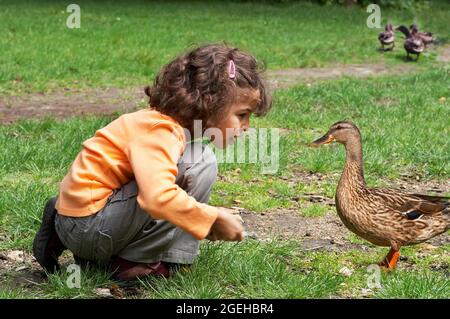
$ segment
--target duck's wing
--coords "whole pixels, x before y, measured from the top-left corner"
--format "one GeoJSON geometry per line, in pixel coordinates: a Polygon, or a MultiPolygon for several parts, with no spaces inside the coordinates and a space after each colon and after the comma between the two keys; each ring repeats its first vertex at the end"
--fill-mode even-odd
{"type": "Polygon", "coordinates": [[[450,213],[450,197],[433,196],[418,194],[410,194],[399,190],[387,189],[372,189],[371,192],[372,196],[378,197],[383,206],[390,209],[394,212],[401,213],[408,219],[412,220],[417,219],[425,215],[430,215],[440,213],[450,213]]]}

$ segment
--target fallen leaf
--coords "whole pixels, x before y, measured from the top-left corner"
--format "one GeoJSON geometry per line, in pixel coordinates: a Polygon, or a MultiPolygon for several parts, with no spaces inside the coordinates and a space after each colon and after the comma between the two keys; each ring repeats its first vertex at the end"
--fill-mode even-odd
{"type": "Polygon", "coordinates": [[[110,287],[109,291],[115,298],[120,299],[124,298],[124,294],[117,284],[115,284],[113,283],[110,287]]]}
{"type": "Polygon", "coordinates": [[[423,243],[419,245],[419,247],[420,251],[427,252],[432,251],[438,248],[438,247],[432,245],[427,243],[423,243]]]}
{"type": "Polygon", "coordinates": [[[113,293],[112,295],[110,289],[106,288],[96,288],[95,290],[94,288],[94,293],[98,296],[102,298],[106,298],[110,299],[115,297],[114,296],[113,293]]]}

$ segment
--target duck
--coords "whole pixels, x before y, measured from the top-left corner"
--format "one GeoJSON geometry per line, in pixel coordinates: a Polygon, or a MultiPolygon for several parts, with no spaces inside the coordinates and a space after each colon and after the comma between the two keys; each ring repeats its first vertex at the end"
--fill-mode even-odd
{"type": "Polygon", "coordinates": [[[382,50],[386,52],[385,45],[390,45],[392,46],[386,50],[393,50],[395,46],[395,36],[394,29],[392,25],[393,24],[388,24],[385,26],[385,30],[380,33],[379,34],[378,38],[382,46],[382,50]]]}
{"type": "Polygon", "coordinates": [[[417,35],[417,36],[421,38],[421,39],[424,43],[425,47],[426,47],[434,41],[433,34],[429,32],[423,32],[419,31],[419,29],[416,24],[412,24],[409,29],[411,34],[415,28],[417,35]]]}
{"type": "Polygon", "coordinates": [[[422,39],[419,35],[417,27],[413,27],[410,32],[410,30],[406,27],[402,25],[398,27],[397,26],[397,30],[401,31],[406,37],[404,45],[405,50],[407,53],[407,59],[411,58],[410,57],[410,54],[414,54],[417,56],[416,61],[419,59],[420,54],[424,51],[425,47],[424,41],[422,39]]]}
{"type": "Polygon", "coordinates": [[[343,144],[346,150],[346,160],[344,168],[336,189],[335,201],[337,213],[344,225],[355,234],[377,246],[390,247],[388,254],[378,265],[387,271],[394,270],[400,255],[401,247],[422,243],[449,230],[450,226],[450,197],[433,196],[410,193],[400,190],[389,188],[369,188],[365,182],[363,164],[362,140],[360,131],[356,125],[350,121],[340,121],[333,124],[325,134],[310,144],[314,147],[318,147],[335,142],[343,144]]]}

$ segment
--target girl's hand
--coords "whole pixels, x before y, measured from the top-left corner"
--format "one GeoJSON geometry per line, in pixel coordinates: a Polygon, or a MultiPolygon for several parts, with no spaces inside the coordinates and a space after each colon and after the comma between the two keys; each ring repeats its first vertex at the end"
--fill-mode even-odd
{"type": "Polygon", "coordinates": [[[212,226],[209,234],[206,238],[213,241],[217,240],[232,241],[242,241],[244,238],[244,233],[243,220],[240,215],[232,214],[236,211],[230,209],[224,208],[219,208],[219,212],[218,216],[216,220],[212,226]]]}

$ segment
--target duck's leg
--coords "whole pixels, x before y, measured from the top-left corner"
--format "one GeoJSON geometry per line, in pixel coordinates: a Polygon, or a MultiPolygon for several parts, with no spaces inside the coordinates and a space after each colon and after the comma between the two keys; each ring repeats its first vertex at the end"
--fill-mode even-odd
{"type": "Polygon", "coordinates": [[[400,253],[399,249],[397,249],[391,248],[389,252],[384,259],[379,265],[387,270],[394,270],[395,268],[400,255],[400,253]]]}

